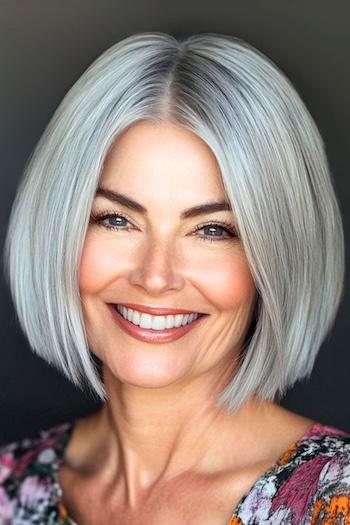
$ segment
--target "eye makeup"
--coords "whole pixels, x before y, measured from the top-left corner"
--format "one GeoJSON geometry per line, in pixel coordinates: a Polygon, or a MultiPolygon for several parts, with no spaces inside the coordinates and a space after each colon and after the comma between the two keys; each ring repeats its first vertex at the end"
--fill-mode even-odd
{"type": "MultiPolygon", "coordinates": [[[[211,220],[199,225],[195,227],[194,232],[198,232],[201,230],[209,229],[212,234],[205,235],[198,235],[198,239],[211,242],[222,241],[226,241],[234,239],[238,237],[234,224],[228,221],[217,221],[211,220]],[[214,229],[224,231],[224,235],[215,236],[212,233],[216,230],[214,229]]],[[[91,214],[90,220],[90,224],[106,228],[108,230],[123,231],[127,232],[135,228],[134,227],[130,227],[125,224],[117,224],[116,221],[124,220],[127,223],[132,224],[132,222],[126,214],[118,212],[105,210],[105,211],[91,214]],[[115,224],[111,224],[113,220],[115,224]]]]}

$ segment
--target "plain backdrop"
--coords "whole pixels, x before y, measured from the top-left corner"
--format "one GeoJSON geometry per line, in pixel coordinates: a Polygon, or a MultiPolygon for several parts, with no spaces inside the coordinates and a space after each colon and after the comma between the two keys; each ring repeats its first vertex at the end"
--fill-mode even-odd
{"type": "MultiPolygon", "coordinates": [[[[0,104],[1,248],[4,241],[10,209],[24,165],[55,109],[64,95],[85,69],[100,53],[121,39],[133,33],[144,31],[159,31],[182,35],[199,32],[215,32],[238,36],[255,46],[275,61],[293,82],[315,120],[325,141],[335,187],[343,214],[348,260],[350,187],[349,183],[350,109],[349,53],[350,47],[350,3],[346,0],[228,0],[204,1],[134,0],[130,2],[99,0],[0,0],[0,104]]],[[[32,435],[36,431],[94,411],[100,406],[72,385],[58,372],[32,353],[19,328],[6,284],[2,277],[0,281],[1,337],[0,384],[0,444],[32,435]]],[[[311,379],[298,384],[283,399],[282,404],[292,410],[312,418],[350,431],[350,390],[349,373],[350,361],[348,337],[349,317],[349,288],[348,283],[334,328],[321,348],[311,379]]]]}

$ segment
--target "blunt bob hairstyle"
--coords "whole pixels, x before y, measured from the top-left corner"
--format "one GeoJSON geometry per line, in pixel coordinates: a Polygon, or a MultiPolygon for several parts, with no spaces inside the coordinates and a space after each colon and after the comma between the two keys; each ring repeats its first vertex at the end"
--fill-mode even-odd
{"type": "Polygon", "coordinates": [[[20,324],[33,351],[60,370],[82,390],[85,385],[99,400],[106,401],[107,397],[100,371],[88,344],[79,291],[79,264],[93,201],[106,154],[118,135],[141,118],[156,122],[171,121],[195,133],[208,144],[217,159],[226,193],[234,211],[241,239],[258,293],[253,321],[248,331],[236,372],[217,399],[217,405],[235,411],[252,395],[272,400],[281,395],[297,381],[310,375],[318,352],[334,321],[343,292],[344,268],[344,241],[341,215],[330,175],[323,141],[313,119],[292,84],[273,62],[252,46],[235,37],[214,33],[193,34],[181,39],[159,31],[133,34],[113,45],[92,63],[66,95],[52,117],[28,162],[13,205],[5,247],[5,272],[20,324]]]}

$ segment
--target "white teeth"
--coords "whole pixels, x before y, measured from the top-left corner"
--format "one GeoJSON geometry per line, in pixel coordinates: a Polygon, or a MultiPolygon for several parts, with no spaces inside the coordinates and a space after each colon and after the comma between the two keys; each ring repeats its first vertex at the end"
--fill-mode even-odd
{"type": "Polygon", "coordinates": [[[174,317],[174,323],[175,327],[180,327],[182,323],[182,321],[184,317],[182,314],[176,314],[174,317]]]}
{"type": "Polygon", "coordinates": [[[186,316],[185,314],[183,320],[181,324],[182,324],[182,326],[186,325],[188,323],[189,317],[190,314],[186,314],[186,316]]]}
{"type": "Polygon", "coordinates": [[[161,330],[183,326],[190,323],[198,318],[199,314],[195,313],[189,314],[181,314],[162,316],[156,316],[130,309],[120,305],[117,305],[118,312],[127,320],[136,325],[146,329],[161,330]]]}
{"type": "Polygon", "coordinates": [[[140,316],[140,321],[139,325],[141,328],[145,328],[149,329],[152,328],[152,317],[151,315],[146,313],[142,313],[140,316]]]}
{"type": "Polygon", "coordinates": [[[174,317],[173,315],[169,315],[165,317],[167,318],[166,319],[165,328],[173,328],[175,326],[174,323],[174,317]]]}
{"type": "Polygon", "coordinates": [[[133,324],[138,325],[139,325],[140,321],[140,314],[139,312],[134,310],[133,313],[132,319],[131,320],[133,324]]]}
{"type": "Polygon", "coordinates": [[[166,321],[166,316],[153,316],[152,319],[152,329],[158,330],[162,330],[165,329],[166,321]]]}

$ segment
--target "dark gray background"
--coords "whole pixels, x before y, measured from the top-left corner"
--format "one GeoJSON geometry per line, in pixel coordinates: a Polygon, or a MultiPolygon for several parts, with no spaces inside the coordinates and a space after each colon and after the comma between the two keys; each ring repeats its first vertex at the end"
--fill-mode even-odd
{"type": "MultiPolygon", "coordinates": [[[[287,74],[301,95],[318,125],[325,142],[344,219],[348,262],[349,230],[349,151],[350,107],[349,98],[350,3],[346,0],[227,0],[205,1],[134,0],[130,2],[79,0],[0,0],[0,71],[1,118],[0,122],[1,174],[1,247],[4,240],[10,208],[21,172],[27,159],[55,109],[66,92],[89,64],[104,50],[129,34],[141,31],[162,31],[181,35],[198,32],[216,32],[238,36],[248,41],[274,60],[287,74]]],[[[1,334],[0,387],[0,444],[31,435],[37,430],[96,410],[97,404],[66,381],[60,374],[31,352],[17,324],[7,288],[2,278],[0,282],[1,334]]],[[[282,405],[307,416],[350,431],[350,399],[348,333],[349,291],[348,286],[333,330],[322,347],[310,381],[296,385],[283,400],[282,405]]]]}

